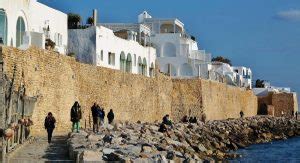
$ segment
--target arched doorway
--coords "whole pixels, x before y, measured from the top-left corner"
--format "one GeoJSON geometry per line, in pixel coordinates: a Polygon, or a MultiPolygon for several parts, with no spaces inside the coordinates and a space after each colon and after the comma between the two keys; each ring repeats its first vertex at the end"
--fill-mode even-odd
{"type": "Polygon", "coordinates": [[[22,45],[23,43],[23,39],[25,32],[26,28],[25,26],[25,22],[23,18],[21,17],[19,17],[17,21],[16,30],[16,47],[18,47],[22,45]]]}
{"type": "Polygon", "coordinates": [[[125,71],[126,63],[126,57],[124,52],[121,52],[120,57],[120,69],[121,71],[125,71]]]}
{"type": "Polygon", "coordinates": [[[179,68],[179,75],[182,76],[193,76],[193,70],[191,66],[187,63],[182,64],[179,68]]]}
{"type": "Polygon", "coordinates": [[[165,43],[163,47],[163,54],[160,56],[165,57],[176,57],[176,46],[172,43],[168,43],[170,42],[166,43],[165,43]]]}
{"type": "Polygon", "coordinates": [[[8,45],[7,44],[7,19],[6,12],[2,9],[0,9],[0,44],[8,45]]]}
{"type": "Polygon", "coordinates": [[[127,56],[126,63],[126,72],[132,72],[132,58],[130,52],[127,56]]]}

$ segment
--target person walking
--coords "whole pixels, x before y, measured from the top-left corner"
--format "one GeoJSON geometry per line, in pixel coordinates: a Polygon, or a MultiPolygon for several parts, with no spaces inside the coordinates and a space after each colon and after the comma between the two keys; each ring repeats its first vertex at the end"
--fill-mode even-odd
{"type": "Polygon", "coordinates": [[[240,111],[240,117],[243,118],[244,116],[244,112],[242,111],[240,111]]]}
{"type": "Polygon", "coordinates": [[[104,109],[99,107],[99,111],[100,123],[101,126],[104,125],[105,113],[104,109]]]}
{"type": "Polygon", "coordinates": [[[81,107],[77,101],[76,101],[72,107],[71,110],[71,120],[73,124],[72,125],[72,131],[73,133],[76,128],[76,132],[79,133],[80,125],[80,121],[82,117],[81,107]]]}
{"type": "Polygon", "coordinates": [[[108,123],[111,124],[113,122],[114,118],[114,114],[112,109],[111,108],[107,116],[108,120],[108,123]]]}
{"type": "Polygon", "coordinates": [[[99,111],[96,103],[94,103],[94,104],[91,108],[93,123],[93,132],[95,133],[99,131],[99,111]]]}
{"type": "Polygon", "coordinates": [[[49,112],[45,119],[44,126],[47,131],[48,137],[48,143],[51,143],[52,135],[54,128],[55,130],[55,125],[56,121],[51,112],[49,112]]]}

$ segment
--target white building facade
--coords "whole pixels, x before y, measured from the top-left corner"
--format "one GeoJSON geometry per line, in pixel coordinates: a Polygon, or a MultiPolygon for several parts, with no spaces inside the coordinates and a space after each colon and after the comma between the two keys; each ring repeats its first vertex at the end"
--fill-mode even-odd
{"type": "Polygon", "coordinates": [[[68,19],[67,15],[59,11],[49,7],[34,0],[0,0],[0,42],[5,45],[10,46],[21,48],[27,48],[32,45],[41,48],[45,49],[45,40],[50,39],[55,42],[55,46],[54,50],[60,53],[65,54],[67,49],[68,39],[68,29],[67,25],[68,19]]]}
{"type": "Polygon", "coordinates": [[[75,53],[77,59],[82,62],[95,65],[123,71],[125,72],[144,75],[150,77],[154,76],[155,63],[156,57],[156,49],[152,47],[146,46],[141,45],[138,41],[137,32],[129,30],[125,31],[122,31],[118,33],[114,33],[113,30],[107,28],[103,26],[92,26],[86,29],[75,29],[69,30],[69,47],[68,45],[69,52],[75,53]]]}
{"type": "Polygon", "coordinates": [[[202,70],[200,75],[201,77],[206,79],[213,80],[225,83],[229,85],[246,88],[251,89],[252,89],[252,72],[250,68],[242,67],[243,66],[234,67],[226,63],[220,62],[211,62],[213,63],[206,64],[202,64],[200,65],[200,69],[202,70]]]}
{"type": "MultiPolygon", "coordinates": [[[[204,50],[199,50],[197,43],[194,37],[190,36],[185,32],[184,25],[180,20],[174,18],[168,19],[155,19],[145,11],[138,16],[138,22],[135,26],[142,26],[150,30],[144,30],[141,33],[137,32],[143,30],[135,30],[142,39],[139,40],[141,44],[145,44],[147,46],[154,46],[157,50],[157,60],[159,64],[160,71],[168,74],[173,77],[194,77],[199,76],[201,69],[200,71],[199,65],[205,63],[210,63],[211,59],[211,55],[206,53],[204,50]]],[[[116,32],[120,30],[131,30],[134,24],[108,23],[110,24],[101,24],[116,32]]]]}

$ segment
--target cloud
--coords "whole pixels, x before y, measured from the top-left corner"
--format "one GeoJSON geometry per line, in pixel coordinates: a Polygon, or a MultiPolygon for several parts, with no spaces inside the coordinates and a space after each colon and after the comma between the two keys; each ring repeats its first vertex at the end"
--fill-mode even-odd
{"type": "Polygon", "coordinates": [[[278,12],[275,17],[276,18],[281,20],[290,21],[300,21],[300,10],[292,9],[291,10],[283,11],[278,12]]]}

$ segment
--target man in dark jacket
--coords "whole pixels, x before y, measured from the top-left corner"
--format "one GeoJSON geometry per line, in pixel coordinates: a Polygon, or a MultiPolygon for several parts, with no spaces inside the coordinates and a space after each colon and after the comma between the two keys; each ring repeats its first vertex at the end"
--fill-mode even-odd
{"type": "Polygon", "coordinates": [[[170,119],[169,115],[165,115],[163,118],[163,122],[162,123],[170,127],[173,127],[172,121],[170,119]]]}
{"type": "Polygon", "coordinates": [[[72,107],[71,110],[71,120],[73,124],[72,127],[72,132],[74,132],[75,128],[77,132],[79,132],[80,126],[80,121],[82,117],[81,108],[78,102],[76,101],[72,107]]]}
{"type": "Polygon", "coordinates": [[[44,126],[47,131],[48,135],[48,143],[51,143],[52,134],[55,127],[55,125],[56,121],[51,112],[50,111],[45,119],[44,126]]]}
{"type": "Polygon", "coordinates": [[[110,111],[107,116],[109,124],[111,124],[113,122],[114,118],[114,114],[112,109],[110,109],[110,111]]]}
{"type": "Polygon", "coordinates": [[[98,109],[100,108],[98,108],[96,103],[94,103],[94,104],[91,108],[92,115],[93,119],[93,131],[94,133],[99,131],[99,111],[98,109]]]}

